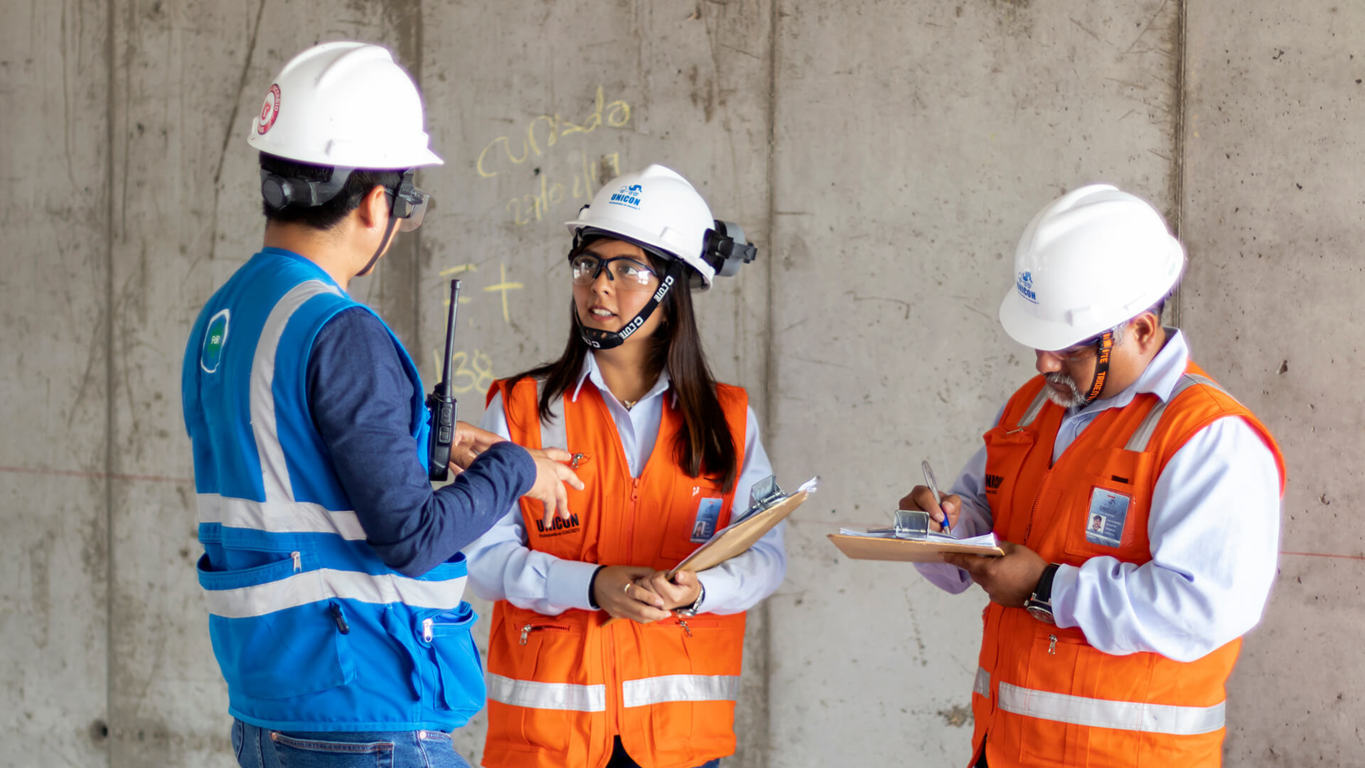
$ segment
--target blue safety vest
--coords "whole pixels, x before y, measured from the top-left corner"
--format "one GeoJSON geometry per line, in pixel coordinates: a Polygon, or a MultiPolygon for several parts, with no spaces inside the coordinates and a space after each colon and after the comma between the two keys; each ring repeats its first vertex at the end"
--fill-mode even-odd
{"type": "MultiPolygon", "coordinates": [[[[206,551],[198,563],[199,580],[207,599],[212,647],[228,687],[231,715],[260,727],[301,731],[448,730],[462,725],[484,705],[484,685],[478,653],[468,629],[476,617],[462,597],[467,566],[461,553],[417,579],[393,571],[370,547],[311,418],[307,395],[307,362],[317,332],[341,310],[365,306],[354,301],[315,263],[288,251],[266,247],[242,267],[212,297],[199,316],[187,346],[182,375],[183,412],[193,447],[200,539],[206,551]]],[[[415,460],[425,467],[427,414],[418,370],[391,330],[390,336],[414,388],[411,417],[415,460]]]]}

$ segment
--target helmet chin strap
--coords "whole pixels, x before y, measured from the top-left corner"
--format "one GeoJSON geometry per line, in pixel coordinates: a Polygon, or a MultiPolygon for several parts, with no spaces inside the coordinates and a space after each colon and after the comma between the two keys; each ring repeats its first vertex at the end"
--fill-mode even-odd
{"type": "Polygon", "coordinates": [[[1114,332],[1110,330],[1103,333],[1097,342],[1097,359],[1094,377],[1088,392],[1085,397],[1083,405],[1088,405],[1096,399],[1104,388],[1107,378],[1112,350],[1114,345],[1114,332]]]}
{"type": "Polygon", "coordinates": [[[612,332],[587,327],[582,321],[575,306],[574,318],[580,337],[584,343],[594,350],[612,349],[619,346],[639,329],[668,294],[672,287],[680,280],[681,272],[680,262],[669,260],[664,276],[661,278],[659,287],[640,311],[618,331],[612,332]]]}

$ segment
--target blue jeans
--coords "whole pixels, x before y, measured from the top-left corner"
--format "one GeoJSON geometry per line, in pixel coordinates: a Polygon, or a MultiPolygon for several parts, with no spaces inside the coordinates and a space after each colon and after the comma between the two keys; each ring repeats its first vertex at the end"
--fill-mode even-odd
{"type": "Polygon", "coordinates": [[[285,733],[261,728],[236,720],[231,729],[232,747],[241,768],[470,768],[470,764],[454,751],[450,734],[438,731],[285,733]]]}

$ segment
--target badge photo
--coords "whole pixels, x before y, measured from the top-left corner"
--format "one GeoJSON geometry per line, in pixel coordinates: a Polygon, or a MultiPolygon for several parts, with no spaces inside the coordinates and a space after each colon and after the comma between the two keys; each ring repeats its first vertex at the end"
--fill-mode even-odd
{"type": "Polygon", "coordinates": [[[723,498],[703,497],[699,502],[690,538],[691,542],[704,542],[710,539],[716,532],[716,525],[723,502],[723,498]]]}
{"type": "Polygon", "coordinates": [[[1092,491],[1090,505],[1085,520],[1086,540],[1091,543],[1104,546],[1115,547],[1120,545],[1128,511],[1131,500],[1129,496],[1105,489],[1096,487],[1092,491]]]}

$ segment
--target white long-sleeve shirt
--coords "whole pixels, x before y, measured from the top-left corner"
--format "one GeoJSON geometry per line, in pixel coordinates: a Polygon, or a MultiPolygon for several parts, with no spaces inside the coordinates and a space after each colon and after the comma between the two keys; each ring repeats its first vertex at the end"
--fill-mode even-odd
{"type": "MultiPolygon", "coordinates": [[[[1224,417],[1197,432],[1172,457],[1155,482],[1148,521],[1152,561],[1138,566],[1107,556],[1092,557],[1079,566],[1060,566],[1052,584],[1051,601],[1057,626],[1081,628],[1091,646],[1111,654],[1154,652],[1179,661],[1195,660],[1248,631],[1260,620],[1277,567],[1280,514],[1280,474],[1274,456],[1253,428],[1240,417],[1224,417]]],[[[1053,455],[1054,463],[1101,411],[1127,406],[1137,394],[1150,392],[1167,401],[1187,364],[1189,353],[1183,334],[1168,327],[1169,340],[1136,382],[1115,396],[1067,411],[1059,428],[1053,455]]],[[[970,460],[950,490],[962,498],[961,514],[952,532],[960,537],[990,532],[993,519],[984,492],[986,453],[984,445],[970,460]]],[[[972,584],[966,572],[944,563],[916,566],[933,584],[956,594],[972,584]]]]}
{"type": "MultiPolygon", "coordinates": [[[[528,548],[520,509],[515,503],[497,524],[466,550],[470,586],[479,597],[489,600],[506,599],[515,606],[554,616],[568,609],[596,610],[589,603],[589,584],[598,564],[564,559],[528,548]]],[[[699,611],[727,614],[745,611],[775,591],[785,577],[786,559],[783,537],[784,524],[777,525],[743,554],[698,575],[705,592],[699,611]]],[[[592,354],[587,355],[577,386],[564,394],[575,401],[584,385],[597,386],[615,423],[632,477],[639,476],[656,445],[665,396],[670,396],[670,378],[665,370],[652,388],[628,410],[609,391],[592,354]]],[[[748,408],[744,452],[731,511],[732,519],[747,509],[751,485],[773,473],[761,441],[754,411],[748,408]]],[[[506,438],[509,434],[500,394],[491,399],[481,426],[506,438]]]]}

